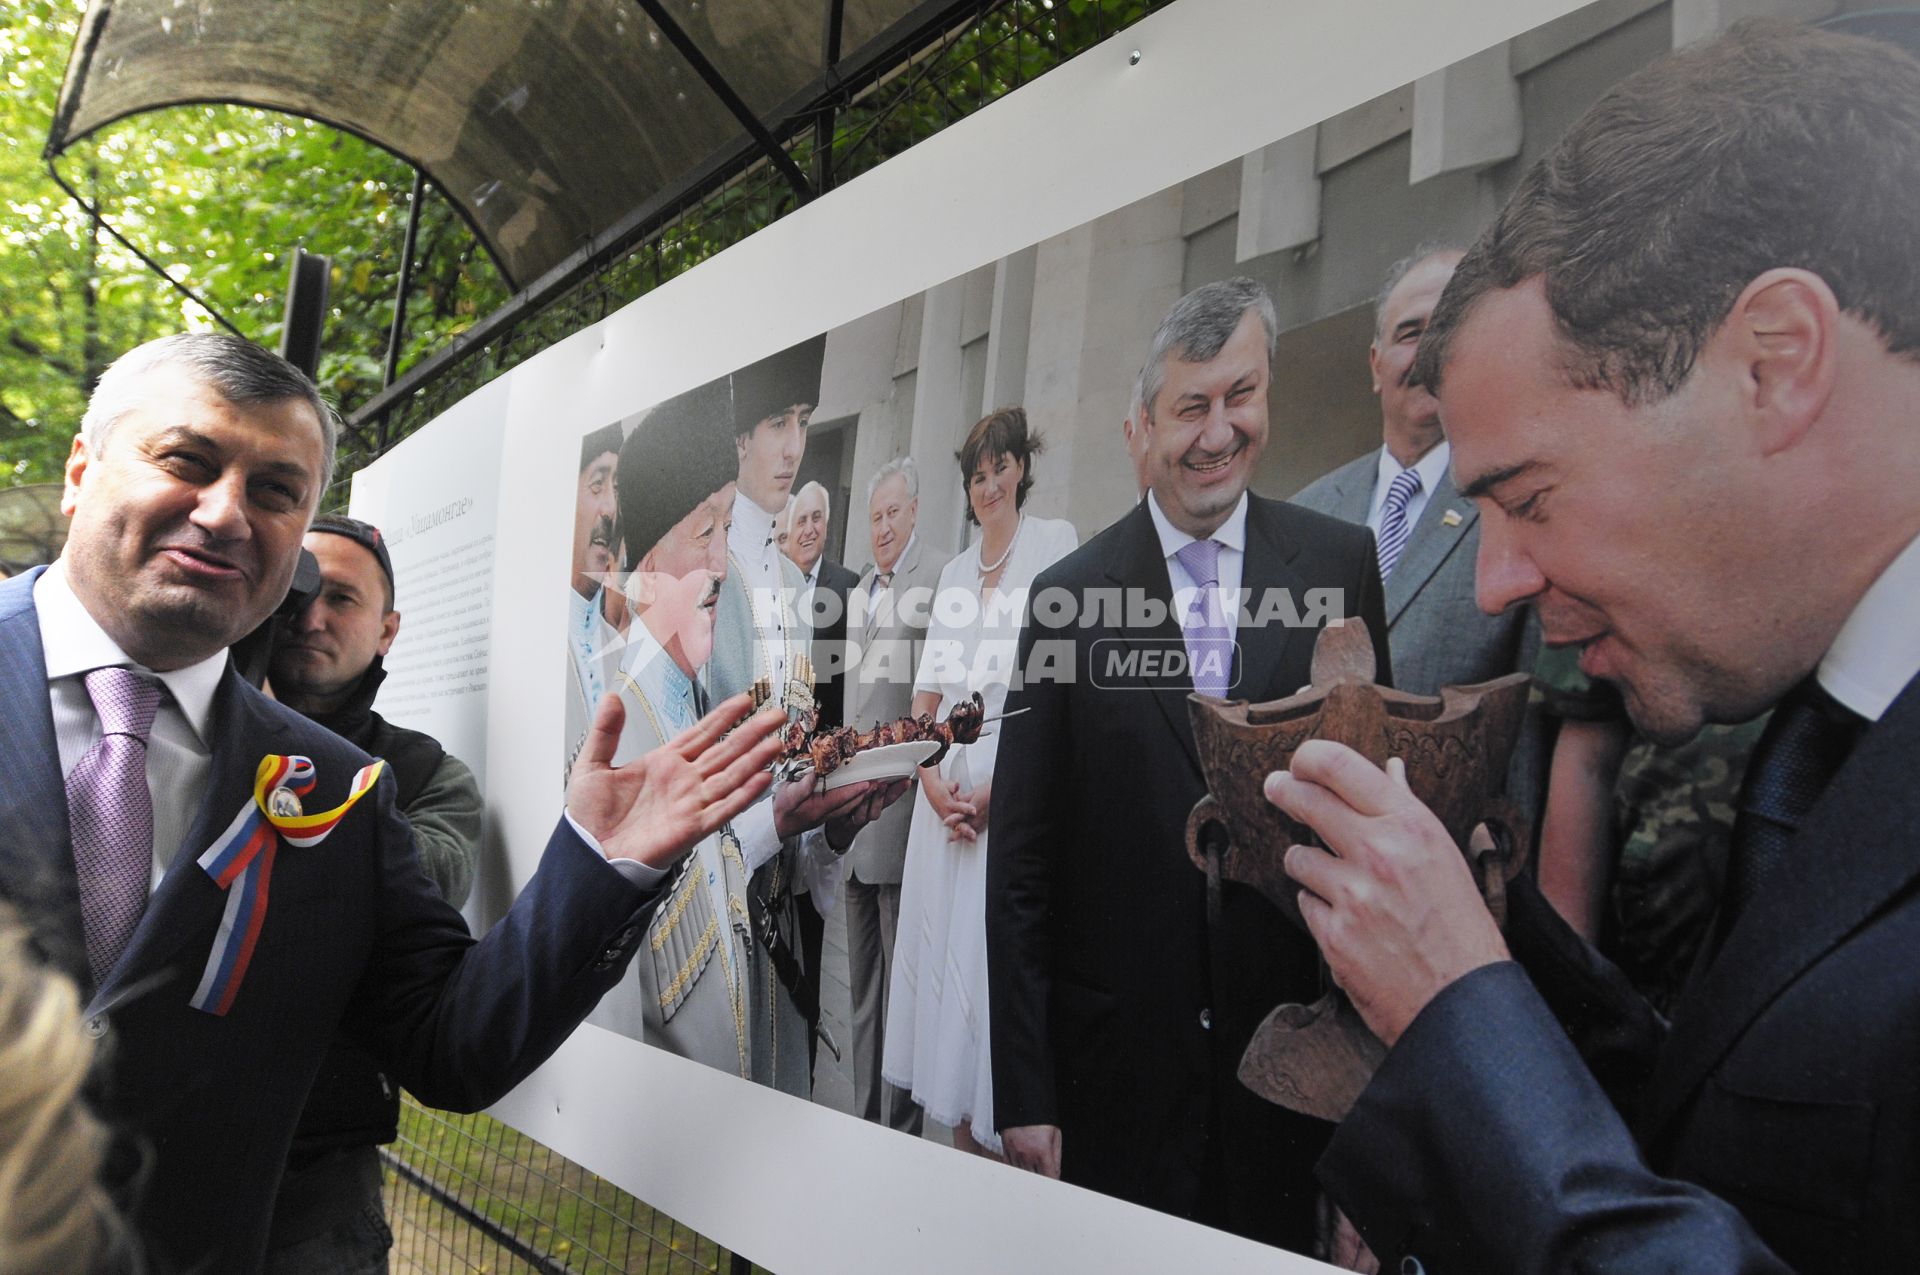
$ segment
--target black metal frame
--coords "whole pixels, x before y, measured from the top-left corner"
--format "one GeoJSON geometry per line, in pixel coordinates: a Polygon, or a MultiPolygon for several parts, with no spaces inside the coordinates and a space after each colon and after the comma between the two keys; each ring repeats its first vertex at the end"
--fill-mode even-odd
{"type": "MultiPolygon", "coordinates": [[[[413,366],[349,415],[348,422],[357,434],[370,421],[384,435],[384,420],[395,407],[480,346],[490,343],[584,278],[604,268],[670,221],[682,207],[770,156],[768,146],[795,175],[800,171],[777,138],[797,136],[810,122],[830,140],[834,111],[969,15],[985,15],[1005,0],[925,0],[913,11],[852,58],[825,60],[823,74],[783,102],[753,135],[744,135],[687,175],[680,183],[649,198],[614,226],[589,238],[574,254],[524,288],[445,347],[413,366]]],[[[823,35],[823,56],[839,53],[844,17],[844,0],[830,0],[823,35]]],[[[825,171],[826,181],[802,182],[795,192],[831,186],[831,172],[825,171]]],[[[816,167],[825,170],[829,146],[821,145],[816,152],[816,167]]],[[[653,17],[660,0],[634,0],[653,17]]],[[[713,76],[707,83],[726,82],[706,63],[713,76]]]]}
{"type": "Polygon", "coordinates": [[[633,0],[744,129],[761,151],[788,181],[802,203],[814,198],[816,191],[776,139],[726,78],[678,23],[670,16],[661,0],[633,0]]]}
{"type": "Polygon", "coordinates": [[[174,289],[203,310],[234,336],[249,340],[243,332],[213,305],[175,278],[162,266],[132,242],[107,220],[98,207],[79,194],[58,170],[56,155],[49,153],[44,158],[51,179],[88,215],[94,223],[174,289]]]}

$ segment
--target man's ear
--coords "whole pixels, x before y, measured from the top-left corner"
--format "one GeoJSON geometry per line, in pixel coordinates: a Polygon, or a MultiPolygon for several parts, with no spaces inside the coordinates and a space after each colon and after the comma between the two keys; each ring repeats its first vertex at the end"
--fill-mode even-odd
{"type": "Polygon", "coordinates": [[[624,590],[629,606],[636,610],[650,607],[655,600],[657,592],[655,582],[655,552],[650,549],[628,574],[624,590]]]}
{"type": "Polygon", "coordinates": [[[736,435],[736,462],[743,461],[747,451],[749,439],[753,436],[749,433],[736,435]]]}
{"type": "Polygon", "coordinates": [[[1730,341],[1729,356],[1737,360],[1742,374],[1741,392],[1757,426],[1761,453],[1769,456],[1798,443],[1823,413],[1835,386],[1840,310],[1832,290],[1821,276],[1799,268],[1777,268],[1758,275],[1740,292],[1716,340],[1730,341]]]}
{"type": "Polygon", "coordinates": [[[388,653],[400,630],[401,614],[396,609],[384,615],[382,623],[382,635],[376,652],[383,657],[388,653]]]}
{"type": "Polygon", "coordinates": [[[1382,384],[1380,373],[1380,352],[1377,339],[1369,344],[1368,351],[1368,361],[1371,379],[1371,388],[1373,393],[1377,395],[1381,392],[1382,384]]]}
{"type": "Polygon", "coordinates": [[[72,439],[69,456],[64,465],[64,486],[60,504],[61,513],[70,518],[75,513],[79,500],[79,490],[85,470],[90,459],[84,435],[76,433],[72,439]]]}

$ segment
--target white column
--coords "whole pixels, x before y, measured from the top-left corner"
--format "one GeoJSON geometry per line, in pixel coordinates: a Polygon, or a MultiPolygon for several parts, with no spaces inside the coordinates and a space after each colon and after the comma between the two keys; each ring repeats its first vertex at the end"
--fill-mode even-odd
{"type": "Polygon", "coordinates": [[[972,423],[962,398],[961,336],[967,283],[964,276],[927,290],[924,299],[909,451],[919,468],[920,488],[917,529],[927,542],[948,553],[958,548],[952,532],[961,517],[959,484],[953,480],[951,457],[963,428],[972,423]]]}
{"type": "Polygon", "coordinates": [[[978,417],[1003,405],[1020,405],[1025,386],[1034,296],[1038,246],[1034,245],[999,260],[995,267],[986,359],[987,364],[983,400],[978,406],[978,417]]]}
{"type": "Polygon", "coordinates": [[[1479,168],[1518,156],[1523,136],[1519,86],[1511,70],[1508,46],[1505,42],[1415,80],[1409,184],[1415,184],[1446,173],[1479,168]]]}
{"type": "Polygon", "coordinates": [[[1321,184],[1316,171],[1317,127],[1291,135],[1246,156],[1242,163],[1235,260],[1242,262],[1258,256],[1305,245],[1320,237],[1321,184]]]}

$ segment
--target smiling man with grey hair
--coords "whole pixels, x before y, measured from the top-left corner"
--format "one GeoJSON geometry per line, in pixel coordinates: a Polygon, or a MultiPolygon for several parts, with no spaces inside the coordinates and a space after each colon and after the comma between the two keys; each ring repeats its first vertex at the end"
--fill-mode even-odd
{"type": "MultiPolygon", "coordinates": [[[[1326,1129],[1259,1100],[1236,1079],[1240,1057],[1259,1020],[1278,1003],[1318,997],[1318,964],[1310,942],[1254,891],[1227,882],[1210,909],[1206,877],[1194,868],[1183,845],[1188,814],[1204,792],[1186,704],[1193,690],[1261,701],[1290,694],[1308,681],[1314,633],[1240,617],[1275,613],[1262,605],[1323,590],[1384,634],[1379,578],[1368,533],[1334,519],[1248,494],[1246,488],[1266,441],[1274,338],[1273,304],[1258,282],[1233,278],[1183,296],[1155,332],[1136,382],[1139,467],[1149,493],[1135,508],[1036,579],[1032,599],[1063,589],[1080,602],[1072,630],[1051,629],[1030,610],[1017,667],[1037,669],[1036,650],[1069,648],[1054,665],[1072,676],[1016,678],[1007,702],[990,811],[986,912],[994,1118],[1013,1164],[1302,1252],[1314,1239],[1313,1165],[1326,1129]],[[1114,664],[1110,654],[1150,649],[1167,657],[1153,674],[1144,663],[1114,664]],[[1100,611],[1090,600],[1120,589],[1123,615],[1100,611]]],[[[1389,681],[1382,640],[1378,674],[1389,681]]]]}
{"type": "Polygon", "coordinates": [[[506,917],[478,942],[424,874],[390,767],[247,683],[227,652],[282,602],[331,466],[331,416],[309,380],[278,357],[229,336],[200,334],[142,346],[112,368],[67,461],[62,506],[72,525],[59,562],[0,585],[0,707],[9,729],[0,771],[0,895],[22,911],[41,955],[73,977],[88,1000],[88,1032],[103,1043],[89,1088],[104,1116],[151,1151],[134,1218],[156,1267],[234,1275],[260,1270],[272,1205],[297,1119],[328,1042],[345,1031],[396,1081],[433,1106],[472,1110],[496,1100],[551,1053],[628,964],[667,872],[689,847],[761,793],[777,743],[768,714],[721,738],[748,709],[742,696],[650,759],[611,766],[619,709],[600,712],[541,864],[506,917]],[[303,806],[336,815],[322,852],[274,831],[303,806]]]}

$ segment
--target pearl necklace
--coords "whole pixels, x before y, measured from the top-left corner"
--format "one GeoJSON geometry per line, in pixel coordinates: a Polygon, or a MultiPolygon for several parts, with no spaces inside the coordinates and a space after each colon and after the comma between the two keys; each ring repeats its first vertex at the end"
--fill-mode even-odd
{"type": "Polygon", "coordinates": [[[982,578],[998,570],[1007,563],[1018,541],[1019,536],[1024,526],[1024,514],[1020,514],[1018,519],[1015,531],[1002,555],[993,564],[986,564],[984,560],[985,538],[983,533],[980,549],[981,564],[979,568],[979,574],[982,578]]]}

